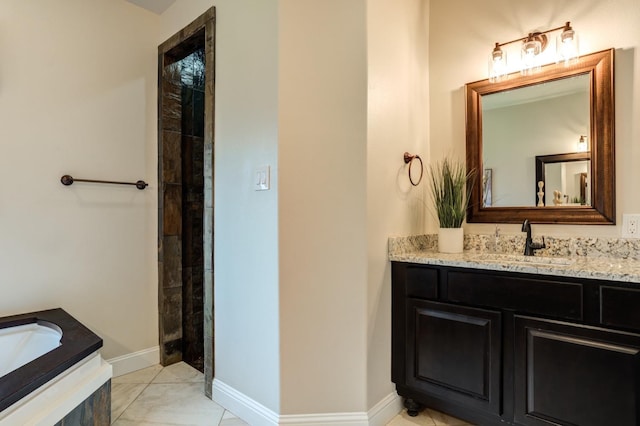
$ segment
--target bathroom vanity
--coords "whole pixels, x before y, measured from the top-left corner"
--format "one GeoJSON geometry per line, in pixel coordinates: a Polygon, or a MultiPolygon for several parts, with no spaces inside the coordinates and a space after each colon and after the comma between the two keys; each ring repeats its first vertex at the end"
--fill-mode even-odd
{"type": "Polygon", "coordinates": [[[598,261],[581,259],[570,262],[527,263],[526,259],[463,255],[447,257],[436,253],[392,256],[392,379],[410,414],[415,415],[424,406],[435,409],[480,425],[533,425],[628,426],[640,424],[640,284],[632,282],[638,279],[636,261],[626,265],[599,260],[603,270],[598,270],[598,261]]]}

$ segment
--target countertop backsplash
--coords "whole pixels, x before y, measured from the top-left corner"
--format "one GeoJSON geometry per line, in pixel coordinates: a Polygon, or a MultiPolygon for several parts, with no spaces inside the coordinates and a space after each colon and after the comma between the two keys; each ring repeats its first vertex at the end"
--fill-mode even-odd
{"type": "MultiPolygon", "coordinates": [[[[536,256],[578,257],[609,258],[635,260],[640,260],[640,239],[607,238],[597,237],[559,237],[545,236],[546,249],[536,250],[536,256]]],[[[522,254],[525,241],[525,235],[514,235],[502,234],[498,236],[491,234],[464,234],[464,250],[483,253],[522,254]]],[[[428,234],[403,237],[389,237],[389,255],[420,251],[437,251],[437,234],[428,234]]],[[[534,242],[542,242],[542,236],[534,236],[534,242]]]]}
{"type": "MultiPolygon", "coordinates": [[[[393,261],[512,272],[607,280],[640,284],[640,240],[591,237],[564,238],[556,237],[545,237],[546,249],[536,250],[535,256],[523,256],[525,235],[501,235],[465,234],[464,252],[457,254],[439,253],[437,249],[437,235],[425,235],[389,238],[389,259],[393,261]]],[[[541,237],[535,237],[534,241],[541,242],[541,237]]]]}

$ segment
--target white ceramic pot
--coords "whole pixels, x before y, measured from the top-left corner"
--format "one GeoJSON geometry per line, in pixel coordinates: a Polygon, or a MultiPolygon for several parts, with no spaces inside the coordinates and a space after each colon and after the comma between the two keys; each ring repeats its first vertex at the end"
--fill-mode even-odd
{"type": "Polygon", "coordinates": [[[444,253],[462,253],[464,245],[464,235],[463,228],[462,227],[458,228],[439,228],[438,233],[438,248],[439,252],[444,253]]]}

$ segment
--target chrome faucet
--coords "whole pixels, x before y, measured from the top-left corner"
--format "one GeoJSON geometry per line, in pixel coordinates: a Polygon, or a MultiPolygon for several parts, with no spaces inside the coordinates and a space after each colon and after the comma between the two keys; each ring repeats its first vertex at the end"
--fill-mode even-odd
{"type": "Polygon", "coordinates": [[[524,256],[532,256],[535,254],[535,250],[547,248],[544,241],[544,237],[542,237],[542,243],[534,243],[531,236],[531,224],[529,220],[525,219],[522,225],[522,232],[526,232],[526,238],[524,252],[524,256]]]}

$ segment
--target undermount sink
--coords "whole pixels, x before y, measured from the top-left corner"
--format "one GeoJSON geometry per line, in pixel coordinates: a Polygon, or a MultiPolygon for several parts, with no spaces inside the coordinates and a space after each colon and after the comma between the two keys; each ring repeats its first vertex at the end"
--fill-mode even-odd
{"type": "Polygon", "coordinates": [[[574,259],[558,257],[528,256],[511,254],[483,253],[474,257],[476,260],[485,262],[508,263],[512,263],[530,265],[561,266],[567,266],[572,265],[575,261],[574,259]]]}

